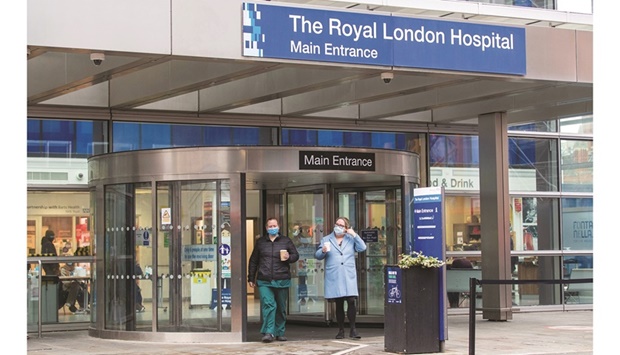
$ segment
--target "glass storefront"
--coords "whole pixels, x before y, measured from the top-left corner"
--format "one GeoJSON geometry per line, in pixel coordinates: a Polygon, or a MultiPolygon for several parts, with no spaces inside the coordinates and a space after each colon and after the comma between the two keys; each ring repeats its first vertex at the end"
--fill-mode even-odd
{"type": "MultiPolygon", "coordinates": [[[[106,278],[100,286],[106,289],[105,323],[108,330],[149,331],[154,328],[172,332],[229,331],[232,326],[230,308],[233,302],[229,285],[233,264],[219,253],[219,246],[229,245],[230,195],[227,179],[179,182],[108,184],[103,205],[106,209],[105,232],[106,278]],[[164,209],[181,216],[180,230],[165,224],[164,209]]],[[[588,116],[510,127],[509,158],[511,271],[513,279],[571,278],[591,272],[593,267],[592,184],[592,119],[588,116]]],[[[448,260],[466,256],[477,269],[483,264],[480,246],[485,237],[480,210],[478,159],[478,137],[468,135],[428,134],[428,151],[420,160],[429,161],[428,186],[444,186],[446,193],[446,248],[448,260]]],[[[83,181],[74,180],[70,190],[31,187],[28,196],[27,250],[29,260],[30,299],[38,302],[37,258],[41,253],[40,239],[48,228],[56,232],[55,247],[59,256],[92,257],[95,245],[93,208],[96,200],[83,181]]],[[[289,315],[323,317],[326,306],[322,301],[322,267],[311,255],[319,239],[327,232],[322,224],[330,217],[325,205],[325,190],[320,189],[288,193],[279,216],[286,224],[289,237],[299,230],[301,236],[296,242],[303,255],[293,269],[294,280],[290,292],[289,315]]],[[[367,315],[382,315],[381,288],[375,286],[385,264],[393,261],[400,252],[389,247],[402,245],[401,221],[391,220],[389,216],[400,216],[400,194],[380,190],[363,194],[342,192],[335,205],[359,223],[361,228],[378,231],[378,238],[359,261],[363,275],[359,280],[366,297],[361,308],[367,315]]],[[[315,146],[369,147],[426,152],[426,134],[414,133],[349,132],[337,130],[281,129],[281,144],[315,146]]],[[[522,306],[531,305],[592,304],[591,287],[576,291],[574,285],[559,287],[531,287],[524,285],[513,289],[513,303],[522,306]]],[[[31,119],[28,126],[45,151],[29,149],[29,164],[38,168],[60,152],[51,148],[75,138],[53,135],[63,124],[54,120],[31,119]]],[[[227,129],[225,144],[259,145],[274,141],[274,129],[254,128],[247,130],[208,127],[190,144],[201,145],[206,137],[227,129]]],[[[88,130],[93,144],[79,143],[80,149],[64,165],[79,164],[82,168],[84,158],[103,151],[106,144],[101,123],[90,123],[88,130]]],[[[96,323],[97,313],[75,315],[62,306],[56,310],[60,321],[96,323]]],[[[81,263],[90,279],[89,290],[92,295],[97,286],[94,275],[96,265],[88,259],[81,263]]],[[[116,150],[131,150],[139,147],[123,145],[134,138],[115,134],[116,150]]],[[[178,145],[173,138],[165,142],[142,142],[140,148],[178,145]]],[[[245,216],[257,225],[251,233],[261,234],[260,213],[245,216]]],[[[135,123],[136,134],[142,134],[147,127],[161,131],[163,126],[135,123]]],[[[169,125],[171,137],[193,125],[169,125]]],[[[29,311],[29,329],[36,323],[33,306],[29,311]]],[[[72,129],[74,136],[85,129],[72,129]]]]}

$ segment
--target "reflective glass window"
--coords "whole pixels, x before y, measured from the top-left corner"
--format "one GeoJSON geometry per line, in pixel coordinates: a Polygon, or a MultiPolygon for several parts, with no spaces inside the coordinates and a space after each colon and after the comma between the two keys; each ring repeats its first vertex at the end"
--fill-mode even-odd
{"type": "Polygon", "coordinates": [[[115,152],[132,150],[153,149],[176,147],[199,146],[264,145],[271,145],[271,129],[267,127],[239,127],[192,125],[179,125],[144,123],[120,122],[114,122],[113,147],[115,152]]]}
{"type": "Polygon", "coordinates": [[[508,154],[509,164],[509,185],[511,191],[558,191],[558,181],[557,140],[551,139],[527,138],[509,138],[509,150],[508,154]]]}
{"type": "Polygon", "coordinates": [[[342,147],[371,148],[401,150],[411,151],[421,153],[421,138],[425,135],[417,133],[374,132],[363,132],[332,130],[318,130],[290,129],[284,128],[282,131],[282,145],[287,146],[309,146],[342,147]]]}
{"type": "Polygon", "coordinates": [[[136,123],[120,122],[113,122],[113,131],[112,138],[113,136],[112,150],[115,152],[137,150],[141,149],[140,143],[138,138],[140,134],[140,124],[136,123]]]}
{"type": "MultiPolygon", "coordinates": [[[[562,201],[562,245],[564,250],[587,250],[591,251],[593,248],[593,198],[563,198],[562,201]]],[[[591,261],[582,266],[586,267],[592,267],[591,261]]]]}
{"type": "Polygon", "coordinates": [[[564,133],[577,134],[585,134],[589,135],[593,134],[593,115],[586,115],[584,116],[579,116],[560,119],[560,132],[564,133]]]}
{"type": "Polygon", "coordinates": [[[191,146],[197,146],[201,145],[202,141],[202,130],[190,125],[173,125],[172,128],[172,146],[176,147],[191,146]]]}
{"type": "Polygon", "coordinates": [[[318,135],[318,146],[336,146],[340,147],[344,146],[344,135],[342,131],[326,131],[322,130],[320,131],[316,131],[318,135]]]}
{"type": "Polygon", "coordinates": [[[438,135],[432,134],[429,136],[430,154],[430,163],[431,167],[469,167],[478,168],[479,164],[479,153],[478,149],[479,141],[477,136],[455,135],[438,135]]]}
{"type": "Polygon", "coordinates": [[[27,153],[29,157],[81,158],[85,158],[97,154],[107,153],[107,123],[98,121],[56,120],[46,120],[29,118],[27,125],[27,153]]]}
{"type": "MultiPolygon", "coordinates": [[[[305,146],[314,146],[318,145],[317,140],[317,133],[320,138],[322,133],[327,131],[320,131],[297,129],[284,129],[288,133],[285,135],[283,135],[283,142],[284,145],[305,146]]],[[[328,139],[331,137],[327,137],[328,139]]]]}
{"type": "Polygon", "coordinates": [[[348,147],[371,147],[371,138],[372,134],[369,132],[344,132],[344,145],[348,147]]]}
{"type": "Polygon", "coordinates": [[[554,119],[549,121],[543,121],[531,123],[513,125],[509,125],[508,128],[509,131],[537,132],[557,132],[557,123],[554,119]]]}
{"type": "Polygon", "coordinates": [[[139,137],[139,141],[142,149],[154,149],[171,147],[171,125],[165,124],[141,124],[141,133],[139,137]]]}
{"type": "Polygon", "coordinates": [[[578,192],[593,192],[593,141],[561,140],[561,179],[563,191],[578,192]]]}
{"type": "MultiPolygon", "coordinates": [[[[532,282],[533,283],[525,283],[513,286],[513,299],[514,305],[523,306],[558,305],[563,303],[563,289],[561,283],[553,284],[544,284],[532,282]]],[[[562,271],[561,257],[557,256],[527,256],[518,258],[515,275],[517,280],[524,281],[533,280],[531,281],[541,280],[560,279],[562,271]]]]}
{"type": "Polygon", "coordinates": [[[468,196],[446,196],[445,201],[446,251],[477,251],[481,250],[482,235],[480,209],[480,198],[477,196],[472,197],[468,196]]]}
{"type": "MultiPolygon", "coordinates": [[[[479,0],[480,3],[490,3],[496,5],[502,5],[537,8],[542,9],[554,9],[566,11],[572,11],[584,13],[592,13],[590,1],[576,1],[560,2],[552,0],[479,0]]],[[[462,1],[471,1],[469,0],[459,0],[462,1]]]]}
{"type": "Polygon", "coordinates": [[[206,146],[212,146],[229,145],[231,141],[231,134],[230,127],[218,127],[216,126],[204,131],[204,141],[206,146]]]}
{"type": "Polygon", "coordinates": [[[512,241],[513,250],[521,251],[526,250],[560,250],[559,233],[559,202],[557,198],[535,197],[512,197],[510,208],[510,233],[512,241]]]}

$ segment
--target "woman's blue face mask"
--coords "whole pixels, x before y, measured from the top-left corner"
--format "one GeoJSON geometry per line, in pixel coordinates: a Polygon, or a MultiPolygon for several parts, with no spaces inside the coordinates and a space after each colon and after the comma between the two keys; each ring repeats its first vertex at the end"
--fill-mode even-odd
{"type": "Polygon", "coordinates": [[[268,228],[267,231],[269,234],[270,235],[277,235],[279,231],[279,227],[275,227],[271,228],[268,228]]]}
{"type": "Polygon", "coordinates": [[[345,228],[340,226],[336,225],[333,230],[335,234],[344,234],[345,230],[345,228]]]}

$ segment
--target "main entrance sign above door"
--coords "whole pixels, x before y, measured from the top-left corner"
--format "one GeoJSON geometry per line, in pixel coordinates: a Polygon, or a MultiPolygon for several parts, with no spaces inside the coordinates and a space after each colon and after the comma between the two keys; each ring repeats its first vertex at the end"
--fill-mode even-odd
{"type": "Polygon", "coordinates": [[[361,171],[376,171],[375,157],[375,153],[351,152],[344,152],[340,151],[336,152],[318,151],[299,151],[299,170],[338,170],[361,171]]]}

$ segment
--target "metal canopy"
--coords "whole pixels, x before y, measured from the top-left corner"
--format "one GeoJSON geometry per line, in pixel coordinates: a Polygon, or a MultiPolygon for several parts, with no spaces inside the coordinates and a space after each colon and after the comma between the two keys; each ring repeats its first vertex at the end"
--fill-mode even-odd
{"type": "MultiPolygon", "coordinates": [[[[321,65],[287,61],[242,61],[146,54],[105,52],[105,60],[97,67],[90,59],[91,50],[28,46],[28,106],[31,114],[39,109],[56,108],[75,110],[98,109],[118,119],[132,116],[166,114],[186,115],[197,121],[233,117],[237,123],[245,117],[249,120],[260,120],[269,124],[326,128],[335,122],[369,126],[415,124],[439,126],[464,125],[476,126],[478,115],[490,112],[506,111],[510,124],[531,122],[567,116],[592,114],[593,90],[591,83],[533,80],[516,77],[472,73],[392,68],[395,76],[390,84],[382,83],[381,74],[387,69],[335,64],[321,65]]],[[[287,2],[355,9],[359,8],[416,14],[429,17],[458,18],[478,17],[491,22],[518,23],[530,26],[553,26],[571,28],[588,28],[587,21],[561,22],[567,14],[557,11],[537,12],[535,22],[530,9],[514,9],[509,14],[499,11],[490,4],[478,4],[474,12],[470,2],[463,2],[463,12],[455,13],[455,2],[448,6],[442,1],[417,1],[414,7],[381,6],[370,8],[365,2],[331,1],[284,1],[287,2]],[[547,15],[548,21],[539,20],[547,15]]]]}

